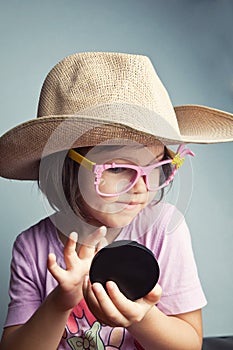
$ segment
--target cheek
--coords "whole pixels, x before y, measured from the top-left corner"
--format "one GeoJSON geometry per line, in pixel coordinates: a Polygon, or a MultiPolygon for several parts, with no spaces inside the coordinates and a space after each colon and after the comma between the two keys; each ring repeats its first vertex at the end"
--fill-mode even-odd
{"type": "Polygon", "coordinates": [[[118,197],[101,197],[96,191],[94,183],[95,179],[95,175],[83,167],[82,168],[80,167],[78,182],[80,192],[84,201],[87,205],[89,207],[93,209],[93,210],[97,210],[103,212],[111,212],[115,211],[114,204],[117,201],[118,197]]]}
{"type": "Polygon", "coordinates": [[[161,169],[159,168],[155,168],[157,169],[152,170],[148,176],[149,187],[151,188],[155,188],[159,186],[160,180],[160,175],[161,169]]]}
{"type": "Polygon", "coordinates": [[[154,191],[156,192],[148,192],[148,195],[147,204],[151,203],[152,201],[156,199],[159,193],[159,191],[154,191]]]}

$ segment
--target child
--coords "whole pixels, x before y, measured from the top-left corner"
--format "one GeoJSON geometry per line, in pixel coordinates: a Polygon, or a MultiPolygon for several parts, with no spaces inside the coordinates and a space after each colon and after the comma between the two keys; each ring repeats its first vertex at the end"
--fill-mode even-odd
{"type": "Polygon", "coordinates": [[[0,175],[9,179],[38,180],[41,189],[56,212],[20,234],[14,244],[11,267],[10,302],[0,348],[2,350],[109,349],[189,349],[202,349],[202,327],[201,310],[206,303],[197,272],[191,245],[189,232],[183,217],[168,235],[168,225],[174,215],[180,215],[173,206],[162,201],[165,187],[171,182],[186,156],[194,154],[185,147],[185,143],[208,143],[232,141],[233,129],[233,115],[202,106],[183,106],[173,109],[171,102],[149,59],[145,56],[116,53],[91,52],[71,55],[57,64],[48,75],[42,88],[38,111],[38,118],[20,125],[3,135],[0,140],[0,175]],[[146,296],[135,301],[126,298],[113,281],[106,282],[107,293],[100,283],[91,284],[88,277],[91,262],[96,252],[108,243],[123,239],[133,239],[150,248],[159,262],[161,274],[157,285],[146,296]],[[167,145],[180,145],[175,155],[167,145]]]}

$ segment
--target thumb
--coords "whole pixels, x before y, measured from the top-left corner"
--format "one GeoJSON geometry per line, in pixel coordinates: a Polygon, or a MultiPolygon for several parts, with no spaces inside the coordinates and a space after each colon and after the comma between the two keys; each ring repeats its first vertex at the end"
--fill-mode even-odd
{"type": "Polygon", "coordinates": [[[64,271],[63,270],[57,263],[56,259],[56,255],[52,253],[51,252],[48,256],[47,262],[47,266],[49,271],[52,275],[57,281],[59,284],[61,276],[62,275],[64,271]]]}

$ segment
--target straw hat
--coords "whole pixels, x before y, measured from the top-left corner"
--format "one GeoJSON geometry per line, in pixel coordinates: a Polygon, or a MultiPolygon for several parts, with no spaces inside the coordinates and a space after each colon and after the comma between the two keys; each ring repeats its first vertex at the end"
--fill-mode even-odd
{"type": "Polygon", "coordinates": [[[37,118],[28,121],[17,126],[6,133],[0,139],[0,176],[13,179],[34,180],[38,178],[39,166],[41,157],[73,147],[92,146],[106,141],[113,143],[123,139],[127,139],[146,144],[152,144],[157,138],[166,144],[193,143],[212,143],[233,141],[233,115],[222,111],[202,106],[190,105],[173,107],[167,92],[157,75],[149,59],[145,56],[118,53],[92,52],[74,54],[65,58],[52,69],[46,78],[41,91],[37,118]]]}

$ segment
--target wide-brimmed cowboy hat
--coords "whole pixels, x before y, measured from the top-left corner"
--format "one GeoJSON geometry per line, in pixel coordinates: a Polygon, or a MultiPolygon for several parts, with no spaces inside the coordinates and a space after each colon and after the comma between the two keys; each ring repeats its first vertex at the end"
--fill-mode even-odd
{"type": "Polygon", "coordinates": [[[131,140],[145,144],[150,144],[160,139],[165,144],[193,143],[212,143],[233,141],[233,115],[219,110],[197,105],[189,105],[173,107],[167,92],[156,73],[148,57],[141,55],[99,52],[91,52],[70,55],[57,64],[48,74],[42,88],[39,103],[37,118],[28,121],[17,126],[6,133],[0,139],[0,176],[13,179],[34,180],[38,178],[40,159],[44,156],[73,147],[93,146],[106,141],[113,143],[123,140],[131,140]]]}

